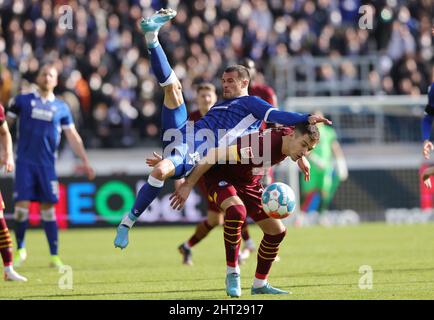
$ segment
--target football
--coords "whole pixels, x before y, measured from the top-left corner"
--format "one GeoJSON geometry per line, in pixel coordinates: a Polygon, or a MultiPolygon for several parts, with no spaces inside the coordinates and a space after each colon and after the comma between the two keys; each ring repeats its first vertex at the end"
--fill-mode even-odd
{"type": "Polygon", "coordinates": [[[295,208],[295,196],[294,192],[291,187],[281,182],[271,184],[265,188],[262,194],[262,203],[263,209],[267,215],[273,218],[278,219],[282,219],[287,217],[293,213],[295,208]]]}

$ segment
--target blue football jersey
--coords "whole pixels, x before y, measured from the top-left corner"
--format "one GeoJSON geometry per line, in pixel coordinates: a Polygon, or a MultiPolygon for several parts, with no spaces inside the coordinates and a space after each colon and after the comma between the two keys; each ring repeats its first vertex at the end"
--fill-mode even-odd
{"type": "Polygon", "coordinates": [[[73,119],[69,108],[67,104],[53,95],[47,100],[42,99],[37,92],[34,93],[18,95],[11,100],[7,113],[11,118],[18,118],[17,128],[18,132],[17,137],[17,161],[46,166],[54,166],[57,155],[57,149],[59,145],[61,137],[61,129],[70,128],[74,126],[73,119]]]}
{"type": "Polygon", "coordinates": [[[279,124],[287,125],[291,125],[299,121],[301,118],[307,120],[307,115],[292,113],[290,117],[286,112],[280,111],[267,102],[260,98],[255,96],[243,96],[226,100],[213,106],[204,117],[195,123],[195,131],[202,129],[212,129],[216,138],[215,145],[216,147],[219,140],[229,144],[233,143],[237,137],[247,134],[260,128],[262,121],[269,121],[270,113],[279,114],[279,124]]]}
{"type": "Polygon", "coordinates": [[[432,83],[428,88],[428,105],[432,108],[434,108],[434,83],[432,83]]]}

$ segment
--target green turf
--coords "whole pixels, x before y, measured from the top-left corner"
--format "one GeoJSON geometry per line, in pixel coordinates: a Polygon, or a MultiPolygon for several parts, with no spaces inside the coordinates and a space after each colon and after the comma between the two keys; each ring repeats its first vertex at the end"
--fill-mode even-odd
{"type": "MultiPolygon", "coordinates": [[[[18,270],[30,280],[26,283],[0,282],[0,299],[227,299],[224,287],[225,268],[224,251],[221,228],[214,230],[209,237],[195,247],[193,256],[194,266],[190,267],[181,264],[181,257],[176,248],[181,242],[189,237],[194,230],[193,226],[177,227],[135,227],[131,232],[129,248],[121,251],[112,247],[116,228],[71,230],[60,232],[60,252],[64,262],[73,268],[73,290],[59,289],[58,281],[64,275],[48,267],[47,244],[42,230],[30,230],[27,235],[28,261],[18,270]]],[[[250,296],[250,288],[256,265],[256,257],[252,257],[242,268],[242,299],[434,299],[434,225],[387,226],[383,224],[363,224],[355,227],[314,227],[299,229],[290,228],[279,253],[281,261],[273,265],[269,282],[276,287],[289,290],[292,294],[279,296],[250,296]],[[359,289],[359,268],[363,265],[370,265],[373,271],[373,289],[359,289]]],[[[256,243],[260,242],[261,232],[256,226],[251,226],[251,234],[256,243]]]]}

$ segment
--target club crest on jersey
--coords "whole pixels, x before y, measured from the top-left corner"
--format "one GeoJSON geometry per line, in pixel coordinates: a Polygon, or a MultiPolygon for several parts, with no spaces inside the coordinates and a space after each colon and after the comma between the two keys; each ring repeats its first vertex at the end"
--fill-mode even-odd
{"type": "Polygon", "coordinates": [[[241,158],[245,158],[249,159],[254,157],[253,154],[252,147],[244,147],[246,148],[241,148],[240,151],[241,158]]]}
{"type": "Polygon", "coordinates": [[[227,185],[229,184],[225,181],[221,181],[217,184],[221,187],[223,187],[227,185]]]}

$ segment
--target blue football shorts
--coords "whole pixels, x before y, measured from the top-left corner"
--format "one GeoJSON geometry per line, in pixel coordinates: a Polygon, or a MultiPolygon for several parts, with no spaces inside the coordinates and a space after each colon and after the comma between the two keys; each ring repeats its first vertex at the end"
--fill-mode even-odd
{"type": "Polygon", "coordinates": [[[176,179],[181,178],[189,174],[198,160],[197,156],[195,156],[194,136],[187,138],[187,132],[194,134],[194,128],[191,123],[187,121],[188,117],[187,110],[184,103],[175,109],[170,109],[163,105],[162,112],[162,128],[163,156],[165,159],[169,159],[175,166],[175,175],[171,178],[176,179]]]}
{"type": "Polygon", "coordinates": [[[17,161],[16,165],[14,187],[14,201],[37,201],[43,203],[52,203],[54,204],[58,202],[58,193],[59,189],[58,180],[54,166],[44,166],[22,162],[17,161]]]}

